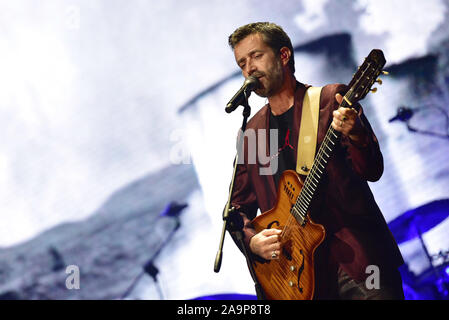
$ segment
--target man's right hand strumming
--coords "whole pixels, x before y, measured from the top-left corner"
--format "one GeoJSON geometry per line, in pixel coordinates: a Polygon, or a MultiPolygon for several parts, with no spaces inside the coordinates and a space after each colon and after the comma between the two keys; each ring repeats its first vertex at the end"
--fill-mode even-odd
{"type": "Polygon", "coordinates": [[[281,246],[280,239],[279,235],[281,234],[282,230],[276,229],[265,229],[260,232],[252,237],[249,244],[252,252],[267,260],[279,259],[279,257],[281,246]]]}

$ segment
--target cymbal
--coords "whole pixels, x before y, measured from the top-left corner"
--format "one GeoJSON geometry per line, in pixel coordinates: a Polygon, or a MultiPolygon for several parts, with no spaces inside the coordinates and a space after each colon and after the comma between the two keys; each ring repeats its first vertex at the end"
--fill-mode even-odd
{"type": "Polygon", "coordinates": [[[442,222],[449,216],[449,199],[442,199],[433,201],[424,205],[408,211],[391,221],[388,225],[398,244],[411,240],[415,238],[419,237],[419,232],[422,234],[428,231],[442,222]]]}

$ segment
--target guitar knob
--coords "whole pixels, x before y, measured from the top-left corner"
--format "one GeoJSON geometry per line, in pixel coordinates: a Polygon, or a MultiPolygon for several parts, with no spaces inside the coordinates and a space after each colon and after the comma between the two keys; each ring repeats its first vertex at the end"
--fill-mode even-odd
{"type": "Polygon", "coordinates": [[[377,92],[377,88],[374,88],[370,90],[372,93],[376,93],[377,92]]]}
{"type": "Polygon", "coordinates": [[[382,85],[383,82],[382,81],[379,77],[376,81],[379,85],[382,85]]]}

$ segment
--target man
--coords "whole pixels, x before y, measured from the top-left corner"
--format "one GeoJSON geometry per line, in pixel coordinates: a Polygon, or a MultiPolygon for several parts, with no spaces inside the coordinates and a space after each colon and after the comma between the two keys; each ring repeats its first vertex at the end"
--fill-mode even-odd
{"type": "MultiPolygon", "coordinates": [[[[346,89],[345,85],[332,84],[324,87],[321,94],[317,142],[319,147],[329,126],[342,133],[340,143],[327,165],[325,178],[319,186],[319,191],[311,205],[311,213],[314,221],[323,225],[326,231],[326,238],[315,253],[316,282],[314,299],[403,299],[402,282],[397,268],[403,263],[402,257],[368,186],[367,181],[377,181],[383,173],[383,159],[375,136],[363,112],[339,107],[346,89]],[[367,287],[364,282],[370,274],[372,266],[379,269],[380,283],[379,289],[367,287]]],[[[280,26],[266,22],[248,24],[237,29],[228,39],[243,77],[256,76],[261,84],[255,91],[257,95],[268,98],[268,103],[248,121],[247,130],[277,129],[279,133],[279,151],[276,155],[279,169],[271,175],[261,175],[259,170],[263,165],[258,162],[254,164],[247,162],[238,165],[231,204],[242,218],[245,244],[255,258],[269,260],[277,258],[281,251],[279,236],[282,230],[268,229],[256,233],[250,222],[259,210],[263,213],[275,206],[278,180],[284,170],[295,170],[303,96],[309,86],[296,82],[293,49],[290,39],[280,26]]]]}

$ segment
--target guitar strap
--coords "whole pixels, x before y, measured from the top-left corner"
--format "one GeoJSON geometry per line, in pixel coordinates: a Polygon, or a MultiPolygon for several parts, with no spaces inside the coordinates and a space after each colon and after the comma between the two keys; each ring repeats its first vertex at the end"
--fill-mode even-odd
{"type": "Polygon", "coordinates": [[[316,149],[319,114],[320,99],[322,87],[309,87],[306,91],[304,97],[302,109],[301,123],[298,140],[297,155],[297,161],[296,172],[302,175],[308,175],[312,166],[315,156],[316,149]]]}

